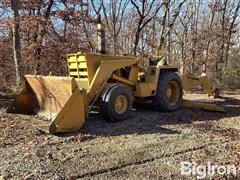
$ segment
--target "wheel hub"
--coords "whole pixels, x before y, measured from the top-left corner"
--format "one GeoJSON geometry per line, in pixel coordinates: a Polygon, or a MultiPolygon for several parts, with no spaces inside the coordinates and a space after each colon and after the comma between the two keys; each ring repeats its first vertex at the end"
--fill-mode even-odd
{"type": "Polygon", "coordinates": [[[171,106],[175,106],[177,103],[179,99],[180,95],[180,88],[177,82],[172,80],[173,81],[170,81],[166,90],[166,95],[167,103],[171,106]]]}
{"type": "Polygon", "coordinates": [[[115,109],[118,114],[123,114],[127,109],[127,99],[124,95],[121,95],[117,96],[117,97],[115,101],[115,109]]]}

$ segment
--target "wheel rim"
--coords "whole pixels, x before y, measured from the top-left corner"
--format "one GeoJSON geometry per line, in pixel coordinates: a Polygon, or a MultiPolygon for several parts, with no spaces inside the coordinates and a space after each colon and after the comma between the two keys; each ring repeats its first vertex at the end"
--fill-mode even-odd
{"type": "Polygon", "coordinates": [[[168,85],[167,89],[166,90],[166,98],[167,102],[170,106],[174,106],[178,103],[180,96],[180,89],[179,84],[175,81],[173,80],[169,82],[168,85]]]}
{"type": "Polygon", "coordinates": [[[117,96],[117,97],[115,101],[115,109],[118,114],[123,114],[127,109],[128,103],[127,99],[124,95],[121,95],[117,96]]]}

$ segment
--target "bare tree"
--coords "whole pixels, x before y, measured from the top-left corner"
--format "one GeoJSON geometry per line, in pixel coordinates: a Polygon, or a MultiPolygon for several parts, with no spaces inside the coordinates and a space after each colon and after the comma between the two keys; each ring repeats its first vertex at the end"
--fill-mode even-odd
{"type": "Polygon", "coordinates": [[[201,4],[200,0],[196,1],[191,2],[190,6],[191,6],[190,22],[191,36],[191,65],[190,70],[191,74],[194,74],[195,70],[195,62],[198,50],[197,48],[198,34],[198,22],[199,14],[200,2],[201,4]]]}
{"type": "Polygon", "coordinates": [[[146,25],[156,16],[160,9],[163,5],[163,3],[158,2],[160,1],[154,0],[149,1],[147,0],[142,0],[140,4],[135,1],[136,0],[131,0],[132,5],[134,6],[137,11],[138,16],[137,28],[136,28],[134,44],[133,53],[135,56],[137,53],[137,49],[139,42],[141,32],[146,25]]]}
{"type": "Polygon", "coordinates": [[[118,54],[118,37],[121,30],[123,21],[124,15],[126,8],[129,3],[129,0],[121,0],[119,1],[113,0],[109,3],[111,4],[107,7],[106,3],[103,3],[103,11],[108,29],[113,40],[113,46],[114,54],[118,54]]]}
{"type": "Polygon", "coordinates": [[[166,21],[170,6],[171,6],[170,4],[171,0],[165,2],[165,8],[164,15],[162,23],[163,27],[162,29],[160,38],[158,47],[157,51],[158,51],[157,55],[158,53],[159,55],[159,51],[160,51],[167,36],[169,36],[169,33],[172,29],[179,14],[183,5],[186,1],[187,0],[181,0],[177,8],[173,11],[175,13],[172,16],[171,21],[169,16],[168,28],[167,31],[165,31],[166,21]]]}
{"type": "MultiPolygon", "coordinates": [[[[47,31],[47,29],[45,28],[41,28],[39,31],[38,35],[36,36],[35,37],[35,41],[37,46],[35,50],[35,55],[36,61],[35,74],[37,74],[39,70],[40,66],[40,61],[42,50],[42,45],[44,37],[47,31]]],[[[51,14],[51,10],[54,4],[54,0],[49,0],[48,5],[44,14],[42,15],[44,19],[44,20],[46,24],[49,20],[51,14]]],[[[40,12],[40,9],[39,10],[40,12]]]]}
{"type": "MultiPolygon", "coordinates": [[[[224,0],[222,6],[220,7],[221,11],[221,29],[222,27],[221,36],[222,40],[221,44],[221,48],[220,63],[223,63],[224,61],[225,48],[225,44],[226,38],[225,39],[226,25],[226,20],[227,8],[229,0],[224,0]]],[[[219,71],[219,65],[218,67],[219,63],[217,61],[216,64],[216,71],[219,71]]]]}
{"type": "Polygon", "coordinates": [[[19,85],[24,64],[24,72],[27,73],[49,74],[49,71],[56,75],[65,75],[67,70],[66,65],[66,54],[80,51],[83,52],[96,52],[96,28],[95,24],[97,19],[101,14],[103,23],[106,27],[106,36],[110,38],[106,42],[107,52],[117,54],[126,54],[150,56],[155,54],[168,57],[167,58],[169,64],[179,66],[182,73],[190,73],[194,75],[204,72],[220,81],[223,76],[224,68],[228,67],[233,61],[233,55],[240,54],[239,27],[240,0],[233,1],[229,0],[198,1],[176,0],[113,0],[109,1],[105,0],[73,0],[69,1],[65,0],[46,0],[30,1],[2,0],[0,3],[0,51],[1,57],[0,72],[1,80],[6,83],[15,81],[19,85]],[[7,67],[8,71],[3,70],[7,67]]]}
{"type": "Polygon", "coordinates": [[[178,48],[180,53],[179,57],[180,71],[181,74],[184,74],[186,70],[186,63],[187,55],[187,51],[189,44],[188,40],[189,32],[189,26],[188,26],[190,21],[189,20],[188,16],[190,7],[188,6],[184,13],[183,12],[181,16],[179,16],[179,24],[182,29],[183,30],[178,30],[174,29],[175,35],[177,36],[178,40],[179,48],[178,48]]]}
{"type": "Polygon", "coordinates": [[[165,39],[165,32],[167,24],[167,20],[169,13],[170,5],[170,1],[172,0],[165,0],[164,6],[164,10],[163,17],[160,24],[161,24],[162,28],[161,29],[159,43],[158,49],[160,50],[161,49],[165,39]]]}
{"type": "Polygon", "coordinates": [[[20,27],[20,19],[18,6],[18,2],[15,0],[11,0],[11,6],[13,13],[14,22],[12,26],[13,41],[13,45],[14,61],[15,65],[16,79],[16,85],[19,86],[21,82],[21,72],[20,68],[21,60],[21,42],[19,29],[20,27]]]}
{"type": "MultiPolygon", "coordinates": [[[[212,31],[208,33],[209,38],[206,41],[206,46],[203,52],[204,52],[204,58],[202,68],[202,70],[205,74],[207,70],[207,65],[209,57],[209,49],[211,42],[211,38],[210,38],[212,31]]],[[[213,7],[215,2],[212,2],[212,3],[211,7],[212,6],[210,14],[210,22],[208,26],[209,31],[210,30],[212,29],[215,17],[215,13],[216,14],[214,9],[213,7]]]]}
{"type": "Polygon", "coordinates": [[[239,0],[236,5],[236,7],[234,13],[232,17],[232,22],[231,20],[230,26],[228,30],[227,46],[226,49],[226,60],[224,61],[228,62],[228,55],[231,44],[231,41],[233,33],[237,31],[233,30],[235,29],[237,25],[236,26],[236,21],[239,16],[240,10],[240,0],[239,0]]]}

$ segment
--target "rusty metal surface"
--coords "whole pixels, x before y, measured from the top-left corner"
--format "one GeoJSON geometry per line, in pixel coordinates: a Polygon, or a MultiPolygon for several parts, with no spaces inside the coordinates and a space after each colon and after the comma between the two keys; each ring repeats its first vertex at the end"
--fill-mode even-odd
{"type": "Polygon", "coordinates": [[[8,108],[8,112],[14,113],[25,114],[35,114],[39,116],[43,120],[39,120],[33,119],[32,125],[46,132],[54,133],[61,132],[74,131],[78,130],[82,126],[85,121],[85,111],[83,93],[79,88],[74,78],[67,77],[47,76],[41,76],[25,75],[26,85],[24,90],[17,96],[13,104],[8,108]]]}
{"type": "Polygon", "coordinates": [[[36,113],[40,116],[46,117],[47,119],[51,119],[55,117],[60,111],[70,97],[72,93],[72,78],[66,77],[44,76],[37,76],[27,75],[25,77],[36,97],[39,107],[39,111],[36,113]]]}
{"type": "Polygon", "coordinates": [[[7,108],[7,112],[10,113],[28,114],[33,114],[35,110],[35,109],[39,109],[39,106],[36,97],[33,92],[27,81],[26,80],[25,87],[15,99],[13,103],[7,108]]]}

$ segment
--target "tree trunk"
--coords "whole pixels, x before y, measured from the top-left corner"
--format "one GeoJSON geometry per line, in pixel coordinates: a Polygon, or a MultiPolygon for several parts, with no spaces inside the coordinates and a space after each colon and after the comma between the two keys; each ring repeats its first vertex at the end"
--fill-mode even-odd
{"type": "Polygon", "coordinates": [[[168,16],[167,20],[167,24],[168,28],[167,33],[168,31],[167,36],[167,61],[168,65],[171,65],[171,35],[170,22],[171,24],[170,19],[170,10],[171,9],[167,8],[167,18],[168,16]]]}
{"type": "MultiPolygon", "coordinates": [[[[207,66],[209,55],[209,50],[211,42],[211,34],[210,32],[210,37],[207,39],[207,43],[206,48],[204,52],[204,60],[202,68],[203,73],[206,73],[207,71],[207,66]]],[[[211,15],[211,19],[210,24],[208,29],[210,30],[208,31],[211,31],[214,21],[215,17],[215,12],[216,11],[212,10],[211,15]]]]}
{"type": "Polygon", "coordinates": [[[15,0],[11,0],[11,7],[13,11],[14,18],[14,22],[12,27],[13,39],[12,37],[13,43],[13,50],[14,60],[16,76],[16,85],[19,86],[21,82],[21,70],[20,66],[21,62],[21,46],[20,41],[19,24],[19,14],[18,10],[17,3],[15,0]]]}
{"type": "Polygon", "coordinates": [[[228,62],[229,48],[230,50],[232,36],[233,32],[232,34],[235,24],[235,23],[239,14],[240,6],[240,1],[238,1],[238,3],[234,13],[232,21],[230,25],[230,29],[229,27],[228,32],[227,42],[226,51],[225,64],[229,63],[228,62]]]}
{"type": "MultiPolygon", "coordinates": [[[[44,37],[47,31],[46,29],[41,29],[35,41],[36,41],[37,46],[35,51],[35,55],[36,65],[34,72],[35,70],[35,74],[38,74],[40,70],[40,65],[41,67],[40,61],[42,53],[42,43],[44,39],[44,37]]],[[[45,22],[46,21],[48,21],[51,14],[51,10],[53,5],[54,5],[54,0],[50,0],[46,11],[44,15],[45,22]]]]}
{"type": "Polygon", "coordinates": [[[137,29],[137,31],[135,35],[134,46],[133,51],[133,53],[136,57],[137,53],[137,49],[139,42],[140,35],[141,29],[139,26],[137,29]]]}

